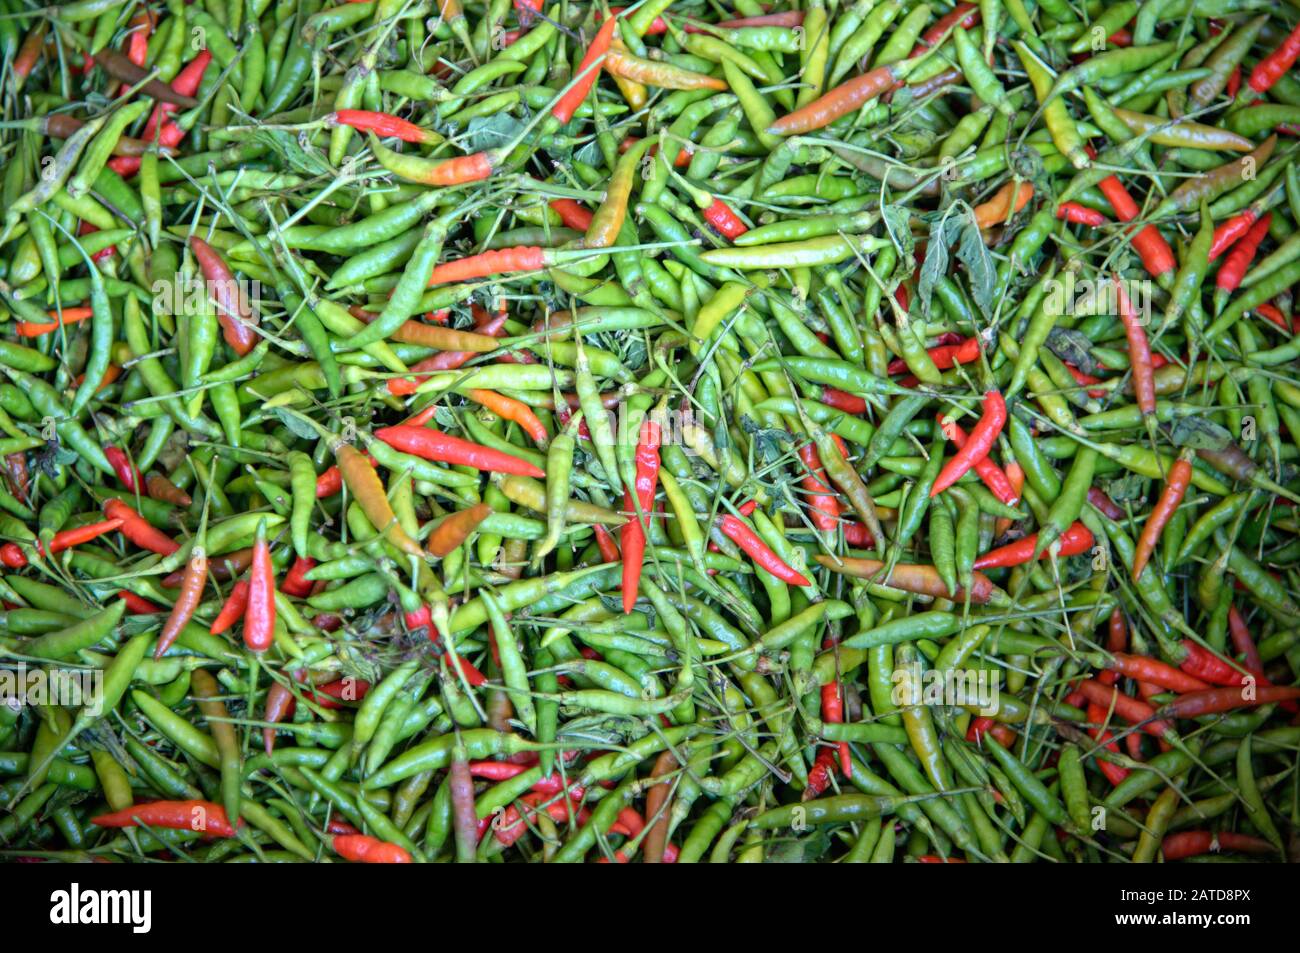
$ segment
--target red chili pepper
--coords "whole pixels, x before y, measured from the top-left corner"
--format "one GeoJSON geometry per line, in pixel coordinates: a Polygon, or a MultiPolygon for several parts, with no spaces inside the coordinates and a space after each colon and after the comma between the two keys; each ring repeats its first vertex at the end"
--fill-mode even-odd
{"type": "Polygon", "coordinates": [[[108,459],[118,478],[128,491],[134,494],[139,492],[143,486],[143,478],[138,469],[132,464],[124,451],[116,446],[108,446],[103,448],[104,455],[108,459]]]}
{"type": "Polygon", "coordinates": [[[981,742],[984,734],[989,733],[1001,744],[1005,747],[1013,746],[1016,738],[1015,733],[1009,726],[999,723],[988,717],[978,717],[972,720],[966,735],[966,740],[977,744],[981,742]]]}
{"type": "Polygon", "coordinates": [[[1181,693],[1204,690],[1211,686],[1197,678],[1158,660],[1142,656],[1114,651],[1108,663],[1109,670],[1125,677],[1136,679],[1155,687],[1181,693]]]}
{"type": "Polygon", "coordinates": [[[604,562],[609,563],[618,562],[620,558],[620,553],[613,536],[607,528],[599,524],[593,524],[593,531],[598,549],[604,562]]]}
{"type": "Polygon", "coordinates": [[[545,472],[533,464],[507,453],[454,437],[430,428],[405,425],[397,425],[374,430],[374,436],[400,451],[432,461],[472,467],[485,471],[521,475],[540,478],[545,476],[545,472]]]}
{"type": "MultiPolygon", "coordinates": [[[[173,148],[182,142],[186,133],[182,128],[165,118],[178,110],[172,103],[159,103],[150,114],[141,137],[144,142],[157,142],[165,148],[173,148]]],[[[207,67],[212,58],[210,51],[203,49],[179,71],[170,84],[171,89],[179,95],[193,97],[197,91],[207,67]]],[[[128,178],[138,172],[140,165],[139,156],[118,156],[108,162],[109,167],[124,178],[128,178]]]]}
{"type": "Polygon", "coordinates": [[[808,779],[802,795],[805,800],[816,798],[829,787],[835,770],[835,756],[831,749],[823,747],[818,749],[814,764],[808,773],[808,779]]]}
{"type": "Polygon", "coordinates": [[[929,29],[921,37],[908,57],[915,57],[944,38],[951,29],[958,28],[970,29],[980,21],[981,16],[979,8],[975,4],[963,2],[957,4],[952,11],[942,17],[929,29]]]}
{"type": "Polygon", "coordinates": [[[338,709],[344,707],[340,702],[354,703],[363,700],[371,687],[371,682],[350,677],[345,677],[316,687],[312,692],[305,694],[305,698],[323,708],[338,709]]]}
{"type": "MultiPolygon", "coordinates": [[[[938,369],[944,370],[960,365],[971,363],[978,360],[981,352],[978,335],[967,338],[959,338],[954,342],[945,342],[929,349],[928,353],[938,369]]],[[[899,357],[888,364],[887,373],[891,376],[907,373],[908,369],[905,361],[899,357]]]]}
{"type": "Polygon", "coordinates": [[[602,70],[594,65],[610,48],[617,24],[618,15],[613,15],[602,24],[573,76],[576,82],[560,99],[551,110],[553,118],[563,125],[569,122],[594,85],[602,70]]]}
{"type": "Polygon", "coordinates": [[[110,519],[121,519],[122,523],[119,529],[125,537],[138,547],[149,550],[164,556],[169,556],[180,548],[179,544],[151,525],[135,510],[123,501],[116,498],[109,498],[104,503],[105,515],[110,519]]]}
{"type": "Polygon", "coordinates": [[[1252,71],[1247,84],[1257,94],[1264,94],[1284,75],[1290,70],[1300,56],[1300,24],[1298,24],[1278,47],[1258,62],[1252,71]]]}
{"type": "Polygon", "coordinates": [[[387,113],[362,110],[345,109],[334,112],[331,118],[336,124],[349,126],[360,131],[373,132],[382,137],[394,137],[406,142],[432,144],[443,140],[439,134],[387,113]]]}
{"type": "Polygon", "coordinates": [[[470,775],[495,781],[505,781],[529,769],[527,765],[503,761],[474,761],[469,763],[470,775]]]}
{"type": "Polygon", "coordinates": [[[4,462],[6,475],[13,493],[20,501],[27,503],[30,484],[30,479],[26,456],[25,452],[17,452],[5,455],[4,462]]]}
{"type": "MultiPolygon", "coordinates": [[[[1124,653],[1128,646],[1128,637],[1127,620],[1122,610],[1117,607],[1112,612],[1108,622],[1108,630],[1106,646],[1107,651],[1118,657],[1124,653]]],[[[1097,680],[1107,685],[1114,685],[1118,680],[1120,674],[1117,667],[1097,674],[1097,680]]]]}
{"type": "Polygon", "coordinates": [[[1246,210],[1224,222],[1215,229],[1209,253],[1209,260],[1213,262],[1250,230],[1259,216],[1253,207],[1248,207],[1246,210]]]}
{"type": "Polygon", "coordinates": [[[276,609],[274,601],[275,581],[269,546],[265,534],[265,524],[261,523],[253,547],[253,556],[249,579],[248,601],[244,616],[244,643],[251,651],[260,653],[268,650],[273,642],[276,617],[276,609]]]}
{"type": "Polygon", "coordinates": [[[1290,701],[1300,698],[1300,688],[1269,685],[1259,685],[1251,698],[1239,687],[1223,687],[1182,695],[1159,710],[1158,716],[1170,718],[1191,718],[1230,711],[1238,708],[1290,701]]]}
{"type": "Polygon", "coordinates": [[[811,582],[799,572],[791,567],[765,543],[758,536],[746,523],[734,516],[728,514],[718,517],[718,526],[722,533],[734,542],[758,565],[774,576],[787,584],[799,586],[811,586],[811,582]]]}
{"type": "Polygon", "coordinates": [[[1259,316],[1263,317],[1289,333],[1295,334],[1293,322],[1289,321],[1282,311],[1271,303],[1266,302],[1256,306],[1255,311],[1259,316]]]}
{"type": "Polygon", "coordinates": [[[164,611],[163,607],[158,606],[127,590],[120,590],[117,594],[126,604],[126,613],[132,615],[160,613],[164,611]]]}
{"type": "MultiPolygon", "coordinates": [[[[1119,744],[1113,740],[1113,733],[1100,727],[1107,719],[1108,710],[1094,703],[1087,703],[1086,707],[1088,720],[1098,727],[1087,728],[1088,734],[1108,751],[1119,754],[1119,744]]],[[[1113,786],[1120,784],[1129,774],[1129,769],[1099,757],[1096,764],[1113,786]]]]}
{"type": "MultiPolygon", "coordinates": [[[[263,722],[278,723],[291,716],[296,708],[296,698],[288,687],[277,681],[273,681],[267,692],[263,715],[263,722]]],[[[273,753],[276,733],[276,729],[268,726],[263,728],[264,751],[269,755],[273,753]]]]}
{"type": "MultiPolygon", "coordinates": [[[[441,646],[441,637],[432,623],[431,609],[426,605],[422,605],[418,610],[404,614],[404,620],[407,628],[412,631],[427,627],[428,639],[436,646],[441,646]]],[[[480,672],[463,656],[458,655],[459,667],[470,686],[477,687],[487,682],[487,678],[480,672]]]]}
{"type": "Polygon", "coordinates": [[[593,213],[575,200],[566,198],[551,200],[548,204],[560,217],[565,226],[585,233],[589,229],[593,217],[593,213]]]}
{"type": "MultiPolygon", "coordinates": [[[[1161,720],[1152,706],[1144,701],[1125,694],[1110,686],[1094,680],[1086,679],[1079,683],[1078,689],[1088,700],[1108,711],[1112,710],[1121,718],[1155,737],[1164,737],[1172,731],[1172,727],[1168,722],[1161,720]]],[[[1182,697],[1194,697],[1194,694],[1182,697]]]]}
{"type": "Polygon", "coordinates": [[[192,551],[185,567],[179,594],[174,604],[157,640],[154,655],[155,660],[160,659],[170,647],[190,620],[200,604],[207,579],[207,557],[202,548],[196,545],[192,551]]]}
{"type": "Polygon", "coordinates": [[[1116,504],[1101,490],[1095,486],[1089,488],[1088,501],[1109,518],[1115,520],[1126,518],[1126,512],[1116,504]]]}
{"type": "Polygon", "coordinates": [[[190,236],[190,246],[209,287],[209,294],[216,305],[217,315],[226,343],[240,356],[246,355],[257,344],[258,334],[252,329],[258,322],[250,304],[242,292],[233,272],[220,254],[214,248],[197,236],[190,236]]]}
{"type": "MultiPolygon", "coordinates": [[[[827,723],[838,724],[844,722],[844,700],[838,680],[822,685],[820,695],[822,720],[827,723]]],[[[851,777],[852,771],[850,750],[847,742],[839,742],[836,746],[838,753],[840,768],[845,777],[851,777]]]]}
{"type": "MultiPolygon", "coordinates": [[[[1176,259],[1168,243],[1153,225],[1147,225],[1132,236],[1131,242],[1149,273],[1158,279],[1176,268],[1176,259]]],[[[1122,222],[1129,222],[1138,216],[1139,208],[1117,176],[1111,175],[1102,180],[1098,186],[1122,222]]],[[[1095,159],[1095,150],[1088,146],[1089,155],[1095,159]]]]}
{"type": "Polygon", "coordinates": [[[727,204],[721,198],[715,198],[710,206],[702,211],[703,218],[720,234],[729,239],[734,239],[748,231],[748,227],[727,204]]]}
{"type": "Polygon", "coordinates": [[[825,386],[822,391],[821,402],[836,409],[852,414],[864,414],[868,408],[866,402],[863,398],[829,386],[825,386]]]}
{"type": "MultiPolygon", "coordinates": [[[[974,564],[974,569],[981,570],[991,568],[1008,568],[1024,564],[1032,560],[1037,541],[1037,534],[1033,534],[1014,542],[990,551],[977,558],[974,564]]],[[[1057,542],[1059,549],[1057,555],[1061,558],[1078,555],[1088,551],[1094,543],[1093,533],[1081,522],[1075,522],[1062,534],[1057,542]]],[[[1045,559],[1050,553],[1050,548],[1039,556],[1045,559]]]]}
{"type": "Polygon", "coordinates": [[[1261,217],[1227,255],[1216,276],[1216,287],[1224,298],[1237,289],[1254,259],[1259,246],[1267,236],[1273,213],[1268,212],[1261,217]]]}
{"type": "MultiPolygon", "coordinates": [[[[119,529],[123,522],[119,517],[58,532],[51,539],[49,549],[51,555],[95,539],[104,534],[119,529]]],[[[26,556],[18,544],[10,542],[0,546],[0,561],[9,568],[22,568],[28,564],[26,556]]],[[[35,544],[38,552],[44,555],[46,551],[45,545],[39,542],[35,544]]]]}
{"type": "Polygon", "coordinates": [[[658,450],[661,438],[660,426],[652,420],[645,420],[641,426],[635,456],[635,502],[630,489],[626,489],[624,504],[630,515],[620,529],[620,548],[622,556],[622,602],[625,613],[630,613],[636,602],[642,569],[649,515],[653,507],[660,463],[658,450]],[[644,523],[638,512],[645,515],[644,523]]]}
{"type": "Polygon", "coordinates": [[[1270,842],[1262,838],[1226,831],[1215,832],[1207,831],[1180,831],[1163,838],[1161,852],[1166,862],[1170,862],[1224,850],[1255,854],[1272,854],[1275,849],[1270,842]]]}
{"type": "Polygon", "coordinates": [[[317,565],[316,561],[310,557],[301,557],[297,557],[286,573],[280,587],[280,591],[296,598],[304,598],[309,595],[314,585],[313,581],[305,579],[305,574],[317,565]]]}
{"type": "Polygon", "coordinates": [[[1156,407],[1156,395],[1151,352],[1144,325],[1134,308],[1120,277],[1116,274],[1113,279],[1117,297],[1119,315],[1125,329],[1128,344],[1135,399],[1144,416],[1155,413],[1156,407]]]}
{"type": "Polygon", "coordinates": [[[842,510],[833,492],[826,481],[826,475],[814,443],[810,442],[800,447],[798,452],[801,461],[808,471],[808,475],[801,479],[801,485],[808,495],[809,516],[814,526],[819,530],[832,531],[837,527],[842,510]]]}
{"type": "Polygon", "coordinates": [[[1183,500],[1191,481],[1193,468],[1190,458],[1180,455],[1167,472],[1165,485],[1144,526],[1136,546],[1131,577],[1137,581],[1153,553],[1163,531],[1183,500]]]}
{"type": "MultiPolygon", "coordinates": [[[[1085,373],[1073,365],[1063,361],[1063,363],[1067,370],[1077,383],[1082,386],[1087,386],[1101,383],[1101,379],[1085,373]]],[[[1103,398],[1106,394],[1106,390],[1097,388],[1087,390],[1088,395],[1095,398],[1103,398]]]]}
{"type": "Polygon", "coordinates": [[[325,828],[326,832],[330,834],[355,834],[360,832],[354,826],[336,814],[330,816],[325,828]]]}
{"type": "Polygon", "coordinates": [[[1092,227],[1100,227],[1108,222],[1107,217],[1100,211],[1087,207],[1075,202],[1063,202],[1058,205],[1056,211],[1056,217],[1072,224],[1077,224],[1092,227]]]}
{"type": "Polygon", "coordinates": [[[244,616],[248,602],[249,588],[249,582],[241,579],[235,583],[225,602],[210,627],[210,634],[218,635],[223,633],[229,629],[244,616]]]}
{"type": "Polygon", "coordinates": [[[380,840],[371,836],[360,834],[342,834],[332,837],[332,847],[336,853],[348,860],[364,863],[404,864],[413,862],[409,852],[398,845],[380,840]]]}
{"type": "Polygon", "coordinates": [[[985,415],[969,437],[956,422],[942,418],[944,435],[956,445],[959,451],[944,467],[931,492],[932,497],[939,492],[939,481],[947,472],[950,478],[944,489],[956,482],[968,469],[973,468],[991,492],[1003,502],[1014,506],[1020,497],[1006,474],[987,456],[998,434],[991,429],[995,424],[999,432],[1005,420],[1005,405],[997,391],[990,391],[989,395],[996,395],[993,417],[989,417],[989,402],[986,394],[985,415]],[[975,434],[981,426],[985,426],[984,436],[985,446],[983,452],[972,462],[968,449],[974,444],[975,434]]]}
{"type": "Polygon", "coordinates": [[[163,800],[130,806],[119,811],[92,817],[91,822],[97,826],[116,828],[135,827],[138,823],[151,827],[179,830],[193,830],[220,837],[235,837],[235,829],[231,824],[223,807],[214,803],[197,799],[180,801],[163,800]]]}

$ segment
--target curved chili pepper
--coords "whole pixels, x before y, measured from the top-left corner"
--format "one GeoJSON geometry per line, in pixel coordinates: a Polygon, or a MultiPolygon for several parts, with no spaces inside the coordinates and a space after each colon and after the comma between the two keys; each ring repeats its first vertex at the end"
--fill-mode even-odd
{"type": "Polygon", "coordinates": [[[995,390],[985,392],[982,416],[970,433],[965,445],[946,463],[935,480],[930,492],[932,498],[958,481],[963,475],[980,461],[986,458],[994,445],[1006,421],[1006,407],[1000,391],[995,390]]]}
{"type": "Polygon", "coordinates": [[[758,537],[756,533],[739,518],[726,514],[719,517],[717,523],[722,533],[734,542],[758,565],[780,580],[789,584],[803,587],[813,585],[808,579],[790,566],[758,537]]]}

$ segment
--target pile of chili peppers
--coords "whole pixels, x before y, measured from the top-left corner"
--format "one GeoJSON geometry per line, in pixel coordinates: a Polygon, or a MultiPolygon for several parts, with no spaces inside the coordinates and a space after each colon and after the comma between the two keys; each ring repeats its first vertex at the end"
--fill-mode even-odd
{"type": "Polygon", "coordinates": [[[1269,0],[979,0],[777,0],[604,2],[228,0],[2,0],[0,21],[0,855],[7,859],[242,862],[1116,862],[1293,860],[1300,817],[1300,478],[1300,350],[1293,295],[1300,278],[1300,12],[1269,0]]]}

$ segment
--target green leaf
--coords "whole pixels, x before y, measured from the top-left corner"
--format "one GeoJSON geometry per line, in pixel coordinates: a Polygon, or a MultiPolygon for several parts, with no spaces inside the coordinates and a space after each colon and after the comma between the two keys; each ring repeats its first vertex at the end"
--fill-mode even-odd
{"type": "Polygon", "coordinates": [[[284,161],[293,171],[310,175],[337,175],[336,171],[329,164],[325,156],[320,150],[304,145],[304,141],[284,130],[260,129],[253,133],[254,139],[266,145],[284,161]]]}
{"type": "Polygon", "coordinates": [[[910,212],[903,207],[886,204],[882,206],[880,214],[885,227],[886,233],[895,247],[900,262],[905,262],[913,257],[915,249],[915,242],[910,227],[910,212]]]}
{"type": "Polygon", "coordinates": [[[283,408],[274,408],[274,412],[278,419],[297,437],[308,440],[318,440],[320,435],[317,431],[297,415],[289,412],[283,408]]]}
{"type": "Polygon", "coordinates": [[[483,151],[505,145],[514,139],[523,128],[523,124],[505,112],[500,112],[490,116],[475,117],[469,121],[465,145],[466,152],[483,151]]]}
{"type": "Polygon", "coordinates": [[[966,268],[972,294],[977,305],[987,320],[992,320],[996,305],[996,266],[984,242],[972,212],[967,212],[963,222],[957,257],[966,268]]]}
{"type": "Polygon", "coordinates": [[[917,288],[918,303],[922,317],[928,317],[930,309],[930,300],[935,286],[947,272],[949,263],[948,248],[956,222],[948,215],[934,222],[931,226],[925,259],[922,266],[917,288]]]}

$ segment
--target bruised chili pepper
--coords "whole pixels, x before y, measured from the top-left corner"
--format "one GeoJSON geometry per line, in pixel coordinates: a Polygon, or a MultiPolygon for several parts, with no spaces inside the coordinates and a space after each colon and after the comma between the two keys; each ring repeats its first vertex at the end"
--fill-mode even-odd
{"type": "Polygon", "coordinates": [[[240,356],[246,355],[257,344],[257,334],[252,329],[258,322],[241,290],[242,286],[236,279],[232,271],[217,251],[197,236],[190,236],[190,246],[208,285],[208,289],[217,308],[217,314],[226,343],[240,356]]]}
{"type": "Polygon", "coordinates": [[[162,474],[152,471],[144,477],[145,490],[150,498],[183,508],[187,508],[192,505],[193,501],[190,495],[179,488],[162,474]]]}

